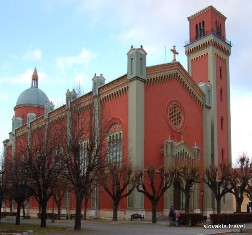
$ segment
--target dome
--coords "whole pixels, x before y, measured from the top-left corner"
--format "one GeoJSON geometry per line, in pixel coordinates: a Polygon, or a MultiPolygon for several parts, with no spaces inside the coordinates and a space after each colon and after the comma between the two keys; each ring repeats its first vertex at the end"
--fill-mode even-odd
{"type": "Polygon", "coordinates": [[[21,93],[17,100],[16,105],[35,105],[44,106],[45,104],[50,102],[47,96],[43,91],[36,87],[32,87],[28,89],[27,89],[21,93]]]}
{"type": "Polygon", "coordinates": [[[36,68],[35,67],[32,77],[32,83],[30,88],[22,92],[19,96],[16,103],[16,106],[23,105],[33,105],[44,106],[45,104],[50,102],[47,96],[43,91],[38,88],[38,76],[36,68]]]}

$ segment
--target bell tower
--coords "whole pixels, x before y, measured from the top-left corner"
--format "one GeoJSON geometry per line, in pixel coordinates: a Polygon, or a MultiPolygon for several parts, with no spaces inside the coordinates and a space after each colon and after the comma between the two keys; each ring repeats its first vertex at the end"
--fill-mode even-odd
{"type": "MultiPolygon", "coordinates": [[[[229,57],[231,53],[231,42],[226,39],[225,21],[226,17],[212,6],[210,6],[189,17],[189,31],[190,39],[185,48],[186,53],[188,60],[188,70],[193,79],[202,87],[211,86],[211,94],[206,93],[207,89],[203,90],[207,98],[212,100],[207,102],[212,104],[205,107],[209,110],[205,111],[205,116],[208,115],[208,122],[211,127],[209,129],[210,133],[205,133],[205,143],[209,143],[210,147],[205,145],[205,149],[211,149],[211,162],[217,166],[224,162],[227,163],[231,162],[231,142],[230,97],[229,57]]],[[[205,164],[210,162],[210,156],[204,156],[205,164]]]]}
{"type": "MultiPolygon", "coordinates": [[[[204,140],[203,151],[203,168],[212,165],[219,166],[224,163],[232,163],[231,150],[231,129],[230,106],[230,88],[229,65],[229,57],[231,53],[231,42],[227,40],[226,36],[225,23],[226,17],[212,6],[210,6],[189,17],[189,33],[190,39],[184,49],[188,59],[188,72],[197,83],[205,94],[204,121],[203,125],[204,129],[203,135],[204,140]]],[[[212,213],[216,209],[215,201],[209,188],[204,186],[204,214],[212,213]]],[[[228,212],[232,211],[232,197],[227,194],[225,201],[222,202],[222,210],[228,212]]]]}

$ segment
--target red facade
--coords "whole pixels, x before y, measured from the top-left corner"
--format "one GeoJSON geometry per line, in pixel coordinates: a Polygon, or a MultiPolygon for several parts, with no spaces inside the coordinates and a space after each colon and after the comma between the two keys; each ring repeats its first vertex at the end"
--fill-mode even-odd
{"type": "MultiPolygon", "coordinates": [[[[135,64],[130,66],[136,66],[136,76],[132,79],[125,75],[107,84],[103,84],[97,88],[97,93],[91,92],[83,96],[69,101],[74,105],[84,106],[91,100],[99,99],[100,111],[106,116],[107,128],[107,136],[119,131],[122,135],[122,159],[128,161],[131,153],[129,143],[134,133],[134,125],[144,124],[144,136],[140,137],[143,148],[143,167],[146,168],[151,165],[157,167],[165,165],[173,155],[179,160],[182,156],[198,160],[201,170],[205,167],[210,158],[218,160],[214,164],[230,161],[230,123],[228,57],[230,53],[230,46],[226,43],[225,22],[225,17],[213,7],[209,7],[188,18],[190,26],[190,43],[185,46],[189,64],[188,73],[179,62],[175,62],[147,67],[145,75],[140,72],[140,78],[137,71],[142,71],[142,65],[135,64]],[[134,102],[129,95],[129,91],[134,93],[134,88],[139,89],[136,95],[139,99],[134,102]],[[165,149],[168,142],[173,144],[173,152],[167,153],[165,149]],[[135,108],[136,117],[132,123],[129,114],[135,108]],[[195,157],[193,150],[196,146],[200,151],[199,156],[195,157]],[[202,87],[212,88],[209,94],[202,87]],[[140,105],[143,112],[138,111],[140,105]],[[209,114],[209,120],[205,116],[209,114]],[[206,133],[209,129],[211,133],[206,133]]],[[[96,195],[89,203],[90,216],[104,217],[111,216],[113,201],[99,185],[96,195]],[[97,200],[96,207],[92,206],[95,204],[92,200],[97,200]]],[[[38,118],[29,123],[32,128],[44,123],[44,108],[25,105],[15,108],[15,116],[27,118],[27,113],[35,113],[38,118]]],[[[119,204],[120,218],[126,218],[130,210],[137,211],[142,210],[147,216],[151,209],[151,204],[149,200],[143,199],[143,208],[128,208],[129,204],[128,198],[124,198],[119,204]]],[[[164,196],[159,202],[158,211],[165,211],[176,198],[175,190],[164,196]]],[[[63,200],[62,205],[63,210],[68,210],[73,213],[75,209],[75,194],[71,192],[69,197],[63,200]]],[[[27,138],[28,132],[28,123],[23,126],[19,127],[13,133],[17,142],[22,138],[27,138]]],[[[51,118],[56,118],[67,115],[67,104],[47,114],[51,118]]],[[[6,156],[11,156],[13,146],[10,140],[5,142],[6,156]]],[[[197,210],[202,210],[199,200],[192,199],[192,209],[197,210]]],[[[144,56],[142,47],[129,52],[136,53],[136,58],[144,56]]],[[[193,195],[199,197],[203,184],[194,189],[193,195]]],[[[37,209],[36,203],[33,198],[30,202],[30,209],[37,209]]],[[[84,110],[80,117],[84,120],[88,117],[87,111],[84,110]]],[[[49,211],[54,205],[52,199],[48,204],[49,211]]],[[[180,200],[183,204],[182,192],[179,192],[180,200]]],[[[205,206],[210,208],[211,198],[205,206]]],[[[97,82],[97,76],[92,80],[97,82]]],[[[128,63],[132,62],[129,56],[128,63]]],[[[139,156],[133,156],[136,160],[139,156]]],[[[134,148],[138,148],[137,144],[134,148]]]]}

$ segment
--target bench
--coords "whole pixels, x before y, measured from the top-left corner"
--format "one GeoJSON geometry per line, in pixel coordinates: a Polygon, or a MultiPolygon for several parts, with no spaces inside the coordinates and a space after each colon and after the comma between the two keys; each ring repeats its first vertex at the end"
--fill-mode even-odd
{"type": "MultiPolygon", "coordinates": [[[[66,218],[68,221],[68,214],[63,214],[57,215],[59,214],[54,214],[54,219],[57,220],[62,218],[66,218]]],[[[52,214],[52,216],[53,216],[53,215],[52,214]]]]}
{"type": "Polygon", "coordinates": [[[138,219],[144,220],[144,215],[139,214],[135,213],[136,214],[132,214],[131,217],[131,221],[135,221],[133,220],[138,219]]]}
{"type": "MultiPolygon", "coordinates": [[[[70,218],[71,220],[76,217],[76,214],[70,214],[70,218]]],[[[81,219],[85,218],[84,217],[81,213],[81,219]]]]}

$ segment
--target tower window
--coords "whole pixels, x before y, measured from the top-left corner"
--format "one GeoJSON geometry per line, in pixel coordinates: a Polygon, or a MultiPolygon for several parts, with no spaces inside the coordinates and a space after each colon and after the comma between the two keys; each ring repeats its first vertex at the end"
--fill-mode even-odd
{"type": "Polygon", "coordinates": [[[221,24],[220,23],[216,21],[215,23],[216,25],[216,33],[220,38],[221,36],[221,24]]]}
{"type": "Polygon", "coordinates": [[[132,75],[133,73],[133,58],[131,58],[130,69],[132,75]]]}
{"type": "Polygon", "coordinates": [[[220,99],[222,102],[223,98],[223,90],[224,89],[220,88],[220,99]]]}
{"type": "Polygon", "coordinates": [[[202,23],[202,29],[201,27],[202,32],[202,36],[205,36],[205,32],[204,21],[202,23]]]}
{"type": "Polygon", "coordinates": [[[221,80],[222,78],[222,67],[220,67],[219,70],[219,76],[221,80]]]}
{"type": "Polygon", "coordinates": [[[143,62],[141,57],[140,59],[140,73],[142,76],[143,72],[143,62]]]}
{"type": "Polygon", "coordinates": [[[221,157],[223,163],[224,161],[224,148],[222,148],[221,151],[221,157]]]}
{"type": "Polygon", "coordinates": [[[201,31],[202,32],[201,30],[202,26],[200,22],[199,25],[199,37],[202,37],[201,31]]]}
{"type": "Polygon", "coordinates": [[[198,31],[198,24],[196,24],[196,38],[197,40],[199,36],[198,31]]]}
{"type": "Polygon", "coordinates": [[[211,102],[211,93],[209,87],[207,90],[207,102],[210,106],[211,102]]]}
{"type": "Polygon", "coordinates": [[[221,124],[220,122],[221,126],[221,130],[223,130],[223,128],[224,120],[222,116],[220,119],[221,124]]]}
{"type": "Polygon", "coordinates": [[[205,36],[205,28],[204,21],[203,21],[198,24],[196,24],[196,39],[200,38],[205,36]]]}

